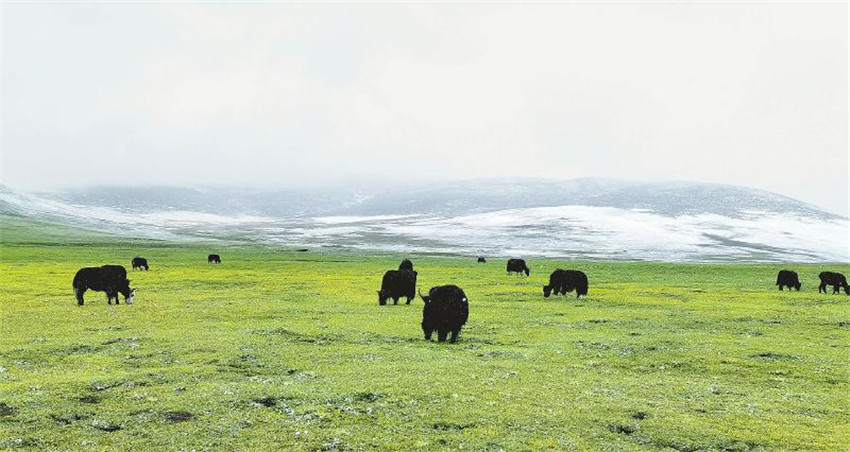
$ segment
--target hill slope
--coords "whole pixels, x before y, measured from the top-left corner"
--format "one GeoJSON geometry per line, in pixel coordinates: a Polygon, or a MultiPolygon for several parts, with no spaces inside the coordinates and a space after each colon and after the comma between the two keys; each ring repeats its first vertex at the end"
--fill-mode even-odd
{"type": "Polygon", "coordinates": [[[102,187],[36,195],[19,193],[6,188],[0,190],[0,213],[142,238],[234,240],[298,246],[337,246],[405,252],[566,257],[580,259],[616,259],[676,261],[850,261],[850,221],[801,202],[769,192],[742,187],[679,182],[643,183],[603,179],[581,179],[570,181],[477,181],[428,186],[408,186],[389,190],[365,189],[258,190],[240,189],[191,189],[168,187],[102,187]]]}

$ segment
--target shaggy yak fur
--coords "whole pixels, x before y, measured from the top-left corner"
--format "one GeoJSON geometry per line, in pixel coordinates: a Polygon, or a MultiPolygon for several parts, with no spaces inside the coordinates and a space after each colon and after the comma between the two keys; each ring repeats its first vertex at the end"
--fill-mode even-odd
{"type": "Polygon", "coordinates": [[[145,271],[149,270],[149,266],[147,260],[144,258],[140,257],[136,257],[131,260],[132,269],[135,270],[140,269],[138,270],[144,269],[145,271]]]}
{"type": "Polygon", "coordinates": [[[208,263],[213,263],[220,264],[221,262],[221,260],[220,255],[216,254],[211,254],[209,255],[208,256],[208,263]]]}
{"type": "Polygon", "coordinates": [[[386,305],[388,299],[392,298],[396,306],[400,297],[406,297],[408,305],[416,294],[416,288],[417,272],[410,270],[389,270],[384,274],[382,282],[381,288],[378,292],[378,297],[379,305],[386,305]]]}
{"type": "Polygon", "coordinates": [[[455,343],[461,329],[468,319],[469,313],[468,300],[462,289],[453,285],[446,285],[431,288],[427,296],[420,295],[424,303],[422,327],[426,340],[430,340],[433,332],[437,330],[439,342],[445,341],[449,333],[451,332],[450,343],[455,343]]]}
{"type": "Polygon", "coordinates": [[[588,294],[588,280],[586,274],[580,271],[574,270],[567,270],[557,269],[550,275],[549,284],[543,286],[543,293],[545,298],[549,297],[550,293],[554,292],[554,295],[564,295],[568,292],[575,290],[577,298],[588,294]]]}
{"type": "Polygon", "coordinates": [[[801,284],[798,278],[798,274],[796,272],[789,270],[780,270],[777,276],[776,284],[781,292],[785,286],[790,290],[793,288],[799,291],[801,287],[801,284]]]}
{"type": "Polygon", "coordinates": [[[412,262],[408,259],[404,259],[400,264],[399,266],[399,270],[406,270],[413,271],[413,266],[412,262]]]}
{"type": "Polygon", "coordinates": [[[819,277],[821,282],[819,288],[819,292],[827,293],[826,286],[829,285],[833,286],[833,294],[839,293],[839,289],[843,287],[846,294],[850,295],[850,288],[844,275],[840,273],[832,272],[820,272],[819,277]]]}
{"type": "Polygon", "coordinates": [[[524,272],[528,276],[530,275],[530,271],[526,264],[526,262],[522,259],[510,259],[507,261],[506,270],[508,274],[513,272],[520,273],[524,272]]]}
{"type": "Polygon", "coordinates": [[[120,293],[124,296],[126,304],[132,304],[135,290],[129,287],[130,281],[126,278],[127,274],[126,270],[123,266],[111,265],[105,265],[101,267],[91,267],[81,268],[75,275],[73,282],[73,287],[78,304],[83,306],[84,302],[83,294],[89,289],[93,290],[106,292],[108,304],[112,304],[113,297],[116,304],[119,304],[118,293],[120,293]]]}

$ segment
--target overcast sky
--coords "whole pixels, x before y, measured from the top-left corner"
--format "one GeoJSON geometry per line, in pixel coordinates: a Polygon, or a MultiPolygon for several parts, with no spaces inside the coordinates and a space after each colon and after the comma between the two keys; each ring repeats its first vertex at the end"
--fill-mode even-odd
{"type": "Polygon", "coordinates": [[[751,186],[779,192],[848,215],[848,16],[847,3],[773,3],[367,4],[2,3],[2,183],[27,191],[99,184],[233,185],[270,187],[331,184],[354,179],[388,185],[397,180],[515,177],[571,178],[588,176],[706,181],[751,186]]]}

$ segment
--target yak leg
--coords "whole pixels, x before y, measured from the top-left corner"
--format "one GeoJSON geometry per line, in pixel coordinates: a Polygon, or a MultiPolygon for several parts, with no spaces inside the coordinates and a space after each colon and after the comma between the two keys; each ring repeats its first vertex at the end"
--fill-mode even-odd
{"type": "Polygon", "coordinates": [[[399,297],[393,297],[394,305],[397,305],[398,303],[398,301],[399,297]]]}
{"type": "Polygon", "coordinates": [[[819,293],[822,293],[820,292],[826,293],[826,283],[824,283],[822,282],[819,287],[819,293]]]}
{"type": "Polygon", "coordinates": [[[431,329],[426,329],[425,332],[425,339],[429,341],[430,341],[433,333],[433,330],[431,329]]]}
{"type": "Polygon", "coordinates": [[[779,289],[779,291],[783,291],[783,285],[779,284],[781,285],[778,285],[779,289]]]}
{"type": "Polygon", "coordinates": [[[448,331],[444,329],[439,329],[438,332],[438,340],[439,342],[443,342],[446,340],[448,333],[448,331]]]}
{"type": "Polygon", "coordinates": [[[86,290],[85,288],[79,289],[75,288],[74,290],[78,305],[81,306],[84,304],[84,300],[83,296],[86,290]]]}
{"type": "Polygon", "coordinates": [[[460,330],[454,330],[452,331],[451,332],[450,343],[456,343],[458,337],[459,331],[460,330]]]}
{"type": "Polygon", "coordinates": [[[416,297],[415,296],[413,297],[409,296],[408,295],[406,304],[409,305],[411,302],[412,298],[416,297]]]}
{"type": "Polygon", "coordinates": [[[839,292],[839,285],[833,285],[833,294],[838,294],[839,292]]]}

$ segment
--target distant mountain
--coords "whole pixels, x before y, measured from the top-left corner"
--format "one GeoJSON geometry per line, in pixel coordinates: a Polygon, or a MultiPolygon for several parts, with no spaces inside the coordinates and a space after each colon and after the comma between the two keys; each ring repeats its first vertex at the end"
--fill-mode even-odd
{"type": "Polygon", "coordinates": [[[507,181],[491,180],[449,183],[427,186],[356,190],[344,189],[265,190],[212,188],[194,189],[167,187],[95,187],[51,193],[40,193],[41,197],[70,204],[114,208],[134,212],[165,210],[193,211],[221,215],[251,215],[281,217],[291,217],[343,215],[380,215],[425,214],[454,215],[520,208],[574,205],[648,210],[663,215],[713,214],[736,217],[755,212],[785,213],[813,218],[840,218],[816,207],[771,192],[738,186],[682,182],[644,183],[609,179],[585,178],[566,181],[532,180],[507,181]]]}
{"type": "Polygon", "coordinates": [[[491,180],[386,188],[275,190],[155,187],[98,187],[50,193],[28,194],[0,187],[0,217],[21,217],[133,237],[178,240],[204,239],[314,247],[344,247],[386,250],[407,254],[428,252],[496,256],[547,256],[574,259],[615,259],[675,261],[759,261],[850,262],[850,220],[793,199],[752,188],[687,182],[645,183],[604,179],[579,179],[568,181],[528,180],[506,181],[491,180]]]}

